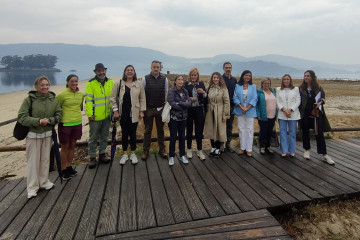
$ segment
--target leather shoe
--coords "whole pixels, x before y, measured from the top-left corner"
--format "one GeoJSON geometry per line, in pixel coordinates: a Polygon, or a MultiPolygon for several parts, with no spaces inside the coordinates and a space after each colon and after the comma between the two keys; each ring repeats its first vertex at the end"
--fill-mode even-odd
{"type": "Polygon", "coordinates": [[[99,161],[103,163],[109,163],[110,161],[110,159],[105,156],[105,152],[104,154],[99,154],[99,161]]]}
{"type": "Polygon", "coordinates": [[[164,159],[167,159],[168,155],[167,154],[164,150],[160,150],[159,152],[160,156],[164,159]]]}
{"type": "Polygon", "coordinates": [[[90,158],[88,165],[90,169],[97,167],[96,166],[96,158],[90,158]]]}
{"type": "Polygon", "coordinates": [[[147,160],[148,156],[149,156],[149,152],[148,151],[144,151],[141,157],[141,158],[143,161],[147,160]]]}

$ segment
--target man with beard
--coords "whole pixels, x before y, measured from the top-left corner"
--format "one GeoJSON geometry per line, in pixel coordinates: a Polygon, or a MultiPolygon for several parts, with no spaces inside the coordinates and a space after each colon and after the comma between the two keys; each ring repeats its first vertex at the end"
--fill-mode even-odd
{"type": "Polygon", "coordinates": [[[85,101],[86,113],[88,117],[90,130],[89,135],[88,149],[88,153],[90,158],[88,164],[89,168],[96,168],[96,159],[97,141],[99,141],[99,162],[105,163],[109,163],[110,160],[106,156],[107,139],[108,139],[110,123],[110,99],[112,88],[114,84],[113,80],[106,77],[106,72],[107,70],[101,62],[95,65],[94,72],[96,76],[88,81],[86,85],[85,92],[85,101]]]}

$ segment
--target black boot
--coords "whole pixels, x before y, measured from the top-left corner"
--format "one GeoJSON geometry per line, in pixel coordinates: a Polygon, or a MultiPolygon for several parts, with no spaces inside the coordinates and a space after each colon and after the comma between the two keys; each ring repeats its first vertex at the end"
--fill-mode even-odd
{"type": "Polygon", "coordinates": [[[66,168],[66,169],[62,171],[63,177],[62,175],[62,179],[66,181],[66,180],[70,180],[72,177],[70,173],[68,168],[66,168]]]}
{"type": "Polygon", "coordinates": [[[105,156],[105,153],[101,154],[99,154],[99,162],[105,163],[109,163],[110,161],[110,159],[105,156]]]}

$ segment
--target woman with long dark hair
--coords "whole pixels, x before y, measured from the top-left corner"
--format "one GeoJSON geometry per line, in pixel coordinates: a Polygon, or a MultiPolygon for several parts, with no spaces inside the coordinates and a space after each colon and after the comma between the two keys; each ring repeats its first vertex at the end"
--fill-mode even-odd
{"type": "Polygon", "coordinates": [[[130,146],[131,150],[130,159],[134,165],[139,162],[138,161],[135,151],[137,147],[136,144],[136,132],[139,120],[144,117],[144,112],[146,109],[146,103],[145,92],[141,81],[137,79],[136,72],[132,64],[125,67],[123,74],[122,79],[115,83],[112,89],[110,100],[112,106],[113,112],[113,120],[120,120],[120,124],[122,131],[122,145],[123,155],[121,158],[119,163],[123,166],[129,158],[127,151],[129,143],[129,137],[130,139],[130,146]]]}
{"type": "Polygon", "coordinates": [[[245,70],[241,75],[238,83],[235,89],[234,96],[234,103],[235,105],[234,110],[234,114],[238,116],[238,123],[240,142],[240,148],[239,155],[244,154],[246,150],[247,156],[252,157],[252,150],[254,131],[254,120],[257,116],[256,109],[255,109],[257,102],[257,94],[256,85],[252,83],[252,74],[250,70],[245,70]]]}
{"type": "Polygon", "coordinates": [[[336,164],[327,153],[326,145],[324,136],[324,132],[330,131],[330,125],[326,116],[324,108],[325,100],[325,93],[323,89],[319,84],[315,72],[311,70],[305,71],[303,81],[299,88],[300,93],[301,97],[301,103],[299,108],[301,116],[300,125],[302,132],[302,136],[304,152],[304,158],[310,160],[310,138],[309,129],[315,129],[315,134],[318,154],[322,154],[326,162],[331,165],[336,164]]]}

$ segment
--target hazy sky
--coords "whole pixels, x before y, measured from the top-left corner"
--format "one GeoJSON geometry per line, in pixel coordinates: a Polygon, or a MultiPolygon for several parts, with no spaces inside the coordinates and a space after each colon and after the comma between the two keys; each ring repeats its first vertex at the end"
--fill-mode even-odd
{"type": "Polygon", "coordinates": [[[237,54],[248,57],[270,54],[278,54],[298,57],[310,60],[318,60],[330,63],[360,64],[360,0],[354,0],[131,0],[63,0],[59,1],[47,0],[0,0],[0,44],[19,43],[59,43],[86,44],[98,46],[128,46],[148,48],[161,51],[170,55],[189,57],[209,57],[220,54],[237,54]]]}

